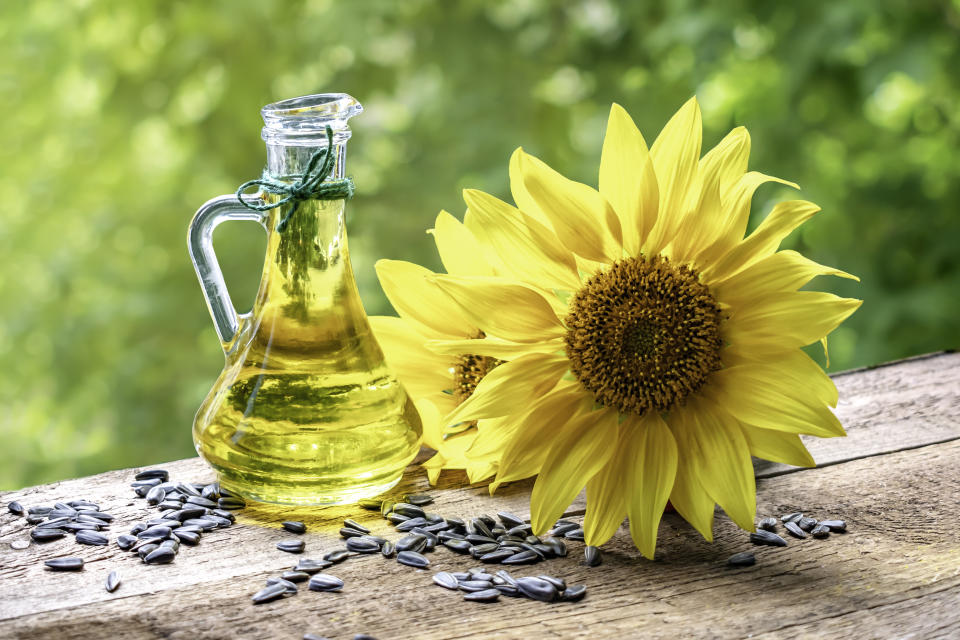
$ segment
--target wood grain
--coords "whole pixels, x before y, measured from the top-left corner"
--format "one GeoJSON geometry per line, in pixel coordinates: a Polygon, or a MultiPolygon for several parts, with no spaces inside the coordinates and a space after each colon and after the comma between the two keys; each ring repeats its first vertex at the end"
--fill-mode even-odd
{"type": "MultiPolygon", "coordinates": [[[[469,603],[429,582],[433,571],[465,569],[468,560],[442,549],[431,555],[433,566],[421,572],[378,557],[355,557],[330,570],[348,583],[342,594],[301,593],[285,600],[254,607],[248,598],[271,576],[294,564],[298,557],[275,550],[275,541],[292,537],[277,528],[281,519],[302,519],[310,526],[305,557],[315,557],[342,544],[335,531],[343,517],[355,517],[393,540],[399,537],[378,516],[352,508],[306,510],[246,509],[234,528],[208,533],[197,548],[184,547],[172,566],[147,566],[115,547],[82,547],[68,539],[15,551],[7,543],[26,537],[25,522],[3,511],[0,517],[0,638],[299,638],[307,631],[342,639],[363,631],[379,638],[502,638],[767,637],[948,637],[960,634],[960,540],[955,527],[960,491],[960,444],[956,421],[960,379],[958,355],[944,355],[838,376],[852,447],[813,453],[828,466],[791,473],[773,472],[757,481],[759,514],[778,514],[798,508],[820,518],[836,516],[847,518],[851,532],[824,540],[791,540],[787,549],[757,548],[758,565],[733,571],[724,565],[729,554],[750,548],[742,531],[718,514],[713,545],[705,542],[675,514],[662,522],[656,562],[640,559],[624,527],[605,548],[605,564],[591,570],[582,565],[582,544],[570,542],[571,556],[514,571],[519,576],[548,572],[588,586],[588,598],[580,603],[546,604],[507,598],[494,605],[469,603]],[[52,574],[42,569],[42,559],[65,555],[84,556],[88,566],[79,574],[52,574]],[[115,594],[106,594],[102,583],[111,569],[120,569],[125,581],[115,594]],[[907,401],[917,403],[918,413],[911,417],[907,401]],[[924,447],[918,433],[936,443],[924,447]]],[[[109,530],[112,538],[154,512],[127,487],[135,470],[125,470],[3,494],[0,504],[16,499],[28,506],[84,496],[119,517],[109,530]]],[[[530,482],[514,483],[490,499],[484,487],[470,487],[461,475],[449,474],[430,509],[446,515],[470,515],[507,509],[526,517],[530,482]]],[[[210,471],[197,459],[164,464],[178,480],[211,480],[210,471]]],[[[410,469],[397,493],[426,488],[422,472],[410,469]]],[[[582,504],[573,504],[570,514],[582,513],[582,504]]]]}

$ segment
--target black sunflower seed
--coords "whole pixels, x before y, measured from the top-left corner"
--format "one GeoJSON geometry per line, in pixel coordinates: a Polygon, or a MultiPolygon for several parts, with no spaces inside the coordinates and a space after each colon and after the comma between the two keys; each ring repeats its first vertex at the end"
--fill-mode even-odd
{"type": "Polygon", "coordinates": [[[39,542],[45,542],[61,538],[67,534],[66,530],[58,528],[35,528],[31,530],[30,535],[33,540],[39,542]]]}
{"type": "Polygon", "coordinates": [[[407,532],[415,528],[421,527],[427,524],[426,520],[422,517],[413,517],[399,524],[395,527],[398,532],[407,532]]]}
{"type": "Polygon", "coordinates": [[[785,514],[781,516],[781,521],[784,523],[798,520],[803,517],[803,512],[793,512],[791,513],[785,514]]]}
{"type": "Polygon", "coordinates": [[[730,566],[741,567],[754,565],[756,561],[754,553],[750,552],[742,552],[733,555],[728,558],[727,563],[730,566]]]}
{"type": "Polygon", "coordinates": [[[296,584],[290,581],[286,580],[282,578],[269,578],[266,583],[269,586],[275,584],[280,584],[284,586],[289,594],[295,594],[298,592],[298,588],[296,584]]]}
{"type": "Polygon", "coordinates": [[[554,536],[565,536],[565,534],[571,531],[578,529],[580,527],[575,523],[571,523],[560,521],[550,531],[547,535],[554,536]]]}
{"type": "Polygon", "coordinates": [[[323,573],[318,573],[309,579],[308,588],[313,591],[332,592],[341,591],[344,585],[344,581],[338,577],[323,573]]]}
{"type": "Polygon", "coordinates": [[[301,534],[306,532],[306,527],[304,523],[299,521],[285,521],[281,523],[282,528],[292,533],[301,534]]]}
{"type": "Polygon", "coordinates": [[[594,567],[599,566],[602,562],[602,555],[598,547],[587,545],[584,550],[585,558],[585,564],[590,567],[594,567]]]}
{"type": "Polygon", "coordinates": [[[496,576],[502,579],[507,584],[514,586],[516,586],[516,581],[509,572],[505,570],[500,570],[496,572],[496,576]]]}
{"type": "Polygon", "coordinates": [[[189,546],[194,546],[198,544],[200,539],[200,533],[195,531],[183,530],[186,528],[178,528],[171,532],[180,542],[189,546]]]}
{"type": "Polygon", "coordinates": [[[11,501],[7,506],[9,512],[15,515],[20,516],[26,515],[23,507],[18,501],[11,501]]]}
{"type": "MultiPolygon", "coordinates": [[[[395,504],[392,500],[386,500],[381,503],[380,511],[383,517],[388,517],[392,512],[392,510],[395,504]]],[[[400,514],[394,514],[399,516],[400,514]]]]}
{"type": "Polygon", "coordinates": [[[549,582],[535,577],[521,577],[516,580],[517,586],[521,593],[529,598],[540,601],[547,602],[553,602],[559,595],[555,586],[549,582]]]}
{"type": "Polygon", "coordinates": [[[559,538],[551,537],[542,538],[543,542],[553,553],[556,557],[566,557],[568,551],[565,542],[559,538]]]}
{"type": "Polygon", "coordinates": [[[584,541],[585,537],[584,529],[578,527],[578,528],[571,530],[567,531],[564,535],[566,539],[578,541],[584,541]]]}
{"type": "Polygon", "coordinates": [[[426,557],[419,553],[412,551],[406,551],[397,553],[397,561],[402,564],[417,568],[424,568],[429,566],[430,562],[426,557]]]}
{"type": "Polygon", "coordinates": [[[493,540],[495,537],[487,523],[482,518],[479,517],[471,519],[470,523],[476,535],[485,537],[493,540]]]}
{"type": "Polygon", "coordinates": [[[159,548],[159,544],[151,542],[149,543],[142,543],[137,547],[135,549],[141,560],[145,560],[148,555],[154,551],[159,548]]]}
{"type": "Polygon", "coordinates": [[[145,523],[137,523],[129,531],[130,535],[136,536],[137,535],[148,528],[145,523]]]}
{"type": "Polygon", "coordinates": [[[277,543],[275,547],[279,550],[290,553],[303,553],[305,546],[304,540],[286,540],[277,543]]]}
{"type": "Polygon", "coordinates": [[[107,545],[109,541],[107,537],[101,533],[94,531],[78,531],[75,538],[76,542],[80,544],[100,546],[107,545]]]}
{"type": "Polygon", "coordinates": [[[796,521],[789,521],[784,523],[784,526],[788,533],[797,538],[805,538],[806,534],[799,526],[796,521]]]}
{"type": "Polygon", "coordinates": [[[31,515],[38,515],[43,516],[47,515],[51,510],[52,512],[52,507],[44,506],[35,506],[27,508],[27,513],[31,515]]]}
{"type": "Polygon", "coordinates": [[[381,553],[385,558],[389,558],[393,556],[396,551],[396,547],[394,543],[388,541],[384,543],[381,547],[381,553]]]}
{"type": "Polygon", "coordinates": [[[586,585],[572,585],[564,590],[560,596],[560,600],[568,602],[574,602],[582,600],[586,594],[586,585]]]}
{"type": "Polygon", "coordinates": [[[364,537],[355,537],[347,539],[346,546],[348,550],[358,553],[375,553],[380,551],[380,545],[374,540],[364,537]]]}
{"type": "Polygon", "coordinates": [[[218,503],[200,496],[191,496],[186,499],[186,504],[193,504],[205,508],[209,509],[218,508],[218,503]]]}
{"type": "Polygon", "coordinates": [[[201,497],[201,491],[194,484],[179,482],[176,486],[176,490],[181,493],[187,496],[196,497],[201,497]]]}
{"type": "Polygon", "coordinates": [[[765,530],[759,530],[755,533],[750,533],[750,542],[756,545],[779,546],[787,546],[787,542],[783,538],[776,534],[765,530]]]}
{"type": "Polygon", "coordinates": [[[564,579],[552,576],[546,575],[539,575],[538,578],[553,584],[556,589],[561,592],[568,588],[564,579]]]}
{"type": "Polygon", "coordinates": [[[218,517],[227,519],[228,520],[235,523],[236,517],[231,511],[220,509],[219,508],[210,510],[210,515],[218,516],[218,517]]]}
{"type": "Polygon", "coordinates": [[[345,560],[351,555],[349,550],[345,549],[337,549],[327,553],[323,556],[323,560],[336,564],[345,560]]]}
{"type": "Polygon", "coordinates": [[[775,531],[777,524],[777,519],[772,517],[768,517],[761,520],[758,524],[758,528],[763,529],[769,531],[775,531]]]}
{"type": "Polygon", "coordinates": [[[504,549],[500,550],[496,550],[482,555],[478,558],[481,562],[491,564],[500,563],[514,556],[514,551],[510,549],[504,549]]]}
{"type": "Polygon", "coordinates": [[[810,532],[819,522],[814,518],[808,517],[803,517],[796,521],[796,523],[800,529],[806,532],[810,532]]]}
{"type": "Polygon", "coordinates": [[[266,587],[255,594],[252,597],[253,604],[260,604],[269,602],[285,596],[289,593],[284,585],[277,583],[266,587]]]}
{"type": "Polygon", "coordinates": [[[486,589],[492,588],[493,586],[492,582],[488,580],[480,580],[475,579],[471,580],[459,581],[457,587],[461,590],[470,592],[473,591],[480,591],[486,589]]]}
{"type": "Polygon", "coordinates": [[[242,498],[230,496],[232,497],[221,497],[217,502],[218,508],[226,510],[236,510],[244,508],[246,506],[246,502],[242,498]]]}
{"type": "Polygon", "coordinates": [[[509,565],[530,564],[540,560],[541,556],[530,550],[525,550],[510,556],[500,561],[502,564],[509,565]]]}
{"type": "Polygon", "coordinates": [[[163,502],[166,496],[166,491],[160,486],[155,486],[148,491],[145,497],[148,504],[153,505],[157,505],[163,502]]]}
{"type": "Polygon", "coordinates": [[[208,532],[218,528],[219,524],[215,521],[207,518],[188,518],[180,523],[184,526],[195,526],[200,528],[204,532],[208,532]]]}
{"type": "Polygon", "coordinates": [[[135,536],[125,535],[120,535],[117,539],[117,546],[122,550],[129,550],[138,540],[135,536]]]}
{"type": "Polygon", "coordinates": [[[54,571],[78,571],[83,569],[84,563],[83,558],[71,557],[67,557],[63,558],[57,558],[45,561],[45,566],[54,571]]]}
{"type": "Polygon", "coordinates": [[[115,570],[110,572],[106,579],[105,584],[105,588],[107,592],[111,593],[115,591],[119,586],[121,582],[121,577],[118,571],[115,570]]]}
{"type": "Polygon", "coordinates": [[[427,540],[427,536],[419,533],[410,533],[396,542],[396,549],[398,552],[407,551],[413,551],[422,552],[426,546],[427,540]]]}
{"type": "Polygon", "coordinates": [[[428,494],[422,493],[410,494],[403,496],[404,502],[420,507],[428,505],[433,502],[433,497],[428,494]]]}
{"type": "Polygon", "coordinates": [[[469,553],[473,546],[468,542],[464,540],[458,540],[455,539],[451,540],[443,541],[444,546],[458,553],[464,554],[469,553]]]}
{"type": "Polygon", "coordinates": [[[357,504],[362,508],[368,510],[375,511],[379,511],[383,503],[381,500],[371,499],[361,499],[357,504]]]}
{"type": "Polygon", "coordinates": [[[172,549],[176,554],[179,550],[180,546],[180,541],[175,538],[165,540],[160,543],[160,547],[164,547],[172,549]]]}
{"type": "Polygon", "coordinates": [[[829,537],[831,531],[830,527],[820,523],[812,529],[811,534],[814,538],[820,539],[829,537]]]}
{"type": "Polygon", "coordinates": [[[188,507],[167,514],[167,518],[177,520],[182,523],[188,520],[202,520],[206,514],[206,510],[200,507],[188,507]]]}
{"type": "Polygon", "coordinates": [[[518,516],[508,511],[499,511],[497,515],[504,527],[509,530],[513,528],[526,526],[526,524],[524,520],[518,516]]]}
{"type": "Polygon", "coordinates": [[[402,502],[394,504],[392,510],[393,512],[413,518],[422,517],[426,514],[421,507],[407,503],[402,502]]]}
{"type": "Polygon", "coordinates": [[[201,497],[210,500],[216,501],[221,497],[220,492],[220,488],[218,483],[213,483],[211,484],[205,485],[201,491],[201,497]]]}
{"type": "Polygon", "coordinates": [[[370,530],[359,523],[351,519],[345,519],[343,523],[344,527],[352,528],[364,534],[369,534],[370,530]]]}
{"type": "Polygon", "coordinates": [[[289,570],[282,573],[280,577],[284,579],[294,583],[300,583],[309,580],[310,574],[306,572],[294,570],[289,570]]]}
{"type": "Polygon", "coordinates": [[[483,602],[493,602],[498,600],[501,592],[495,588],[489,588],[484,590],[473,592],[464,593],[463,599],[468,601],[483,602]]]}
{"type": "Polygon", "coordinates": [[[845,533],[847,526],[845,520],[822,520],[819,524],[829,527],[831,532],[845,533]]]}
{"type": "Polygon", "coordinates": [[[435,584],[450,590],[457,590],[459,586],[458,580],[450,573],[445,571],[441,571],[433,575],[432,579],[435,584]]]}
{"type": "Polygon", "coordinates": [[[162,482],[167,482],[169,479],[169,472],[163,469],[150,469],[139,472],[135,476],[135,481],[144,481],[158,479],[162,482]]]}
{"type": "Polygon", "coordinates": [[[502,595],[510,597],[518,597],[523,596],[519,590],[516,586],[509,584],[499,584],[494,586],[502,595]]]}
{"type": "Polygon", "coordinates": [[[295,567],[293,567],[293,571],[306,573],[311,575],[330,567],[335,563],[325,560],[316,560],[308,558],[304,558],[299,561],[295,567]]]}
{"type": "Polygon", "coordinates": [[[388,521],[395,525],[399,525],[411,519],[412,518],[398,514],[390,513],[385,517],[388,521]]]}
{"type": "Polygon", "coordinates": [[[143,561],[147,564],[166,564],[170,563],[174,560],[176,553],[172,548],[160,546],[145,557],[143,561]]]}
{"type": "Polygon", "coordinates": [[[494,542],[479,544],[475,546],[471,549],[471,555],[475,557],[479,557],[498,550],[500,547],[498,543],[494,542]]]}

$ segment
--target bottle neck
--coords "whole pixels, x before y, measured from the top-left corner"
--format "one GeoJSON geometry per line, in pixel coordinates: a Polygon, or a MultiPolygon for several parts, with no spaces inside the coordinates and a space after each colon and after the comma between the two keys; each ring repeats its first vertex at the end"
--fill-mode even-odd
{"type": "MultiPolygon", "coordinates": [[[[325,148],[326,144],[313,146],[273,144],[269,143],[266,145],[267,155],[266,171],[270,177],[280,179],[304,173],[311,158],[318,150],[325,148]]],[[[332,171],[327,177],[327,181],[344,178],[345,174],[346,141],[333,144],[333,151],[335,160],[332,171]]]]}

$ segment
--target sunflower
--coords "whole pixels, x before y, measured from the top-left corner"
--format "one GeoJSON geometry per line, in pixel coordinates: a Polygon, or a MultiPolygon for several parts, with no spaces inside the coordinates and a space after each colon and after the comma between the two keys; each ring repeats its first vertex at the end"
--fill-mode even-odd
{"type": "Polygon", "coordinates": [[[798,434],[826,437],[846,435],[830,408],[836,406],[838,392],[829,377],[800,347],[821,341],[860,305],[860,301],[800,288],[821,274],[857,278],[778,247],[787,235],[820,210],[804,200],[780,201],[750,234],[745,236],[754,191],[771,180],[799,189],[796,184],[746,169],[751,141],[745,128],[736,128],[702,158],[700,106],[693,97],[669,121],[650,148],[626,111],[613,104],[602,148],[598,190],[566,178],[519,148],[510,163],[511,191],[517,207],[479,191],[465,191],[465,199],[486,244],[503,264],[499,273],[431,276],[478,333],[471,340],[435,338],[427,346],[441,354],[468,352],[502,360],[443,421],[450,424],[473,420],[497,420],[479,433],[471,448],[496,457],[499,466],[490,493],[502,483],[536,475],[530,506],[534,533],[547,531],[585,486],[587,503],[584,525],[586,544],[602,545],[628,516],[631,535],[644,557],[653,558],[660,519],[667,501],[709,541],[716,503],[743,529],[754,531],[756,500],[751,456],[799,466],[815,465],[798,434]]]}
{"type": "MultiPolygon", "coordinates": [[[[498,358],[466,353],[440,355],[426,348],[425,343],[432,340],[465,340],[482,335],[478,327],[439,289],[429,280],[435,273],[418,265],[403,261],[380,260],[376,265],[379,281],[399,316],[370,316],[371,326],[390,366],[413,399],[422,420],[424,443],[438,452],[424,463],[431,484],[435,484],[442,469],[465,469],[471,482],[480,482],[496,473],[496,451],[473,450],[469,458],[464,454],[473,446],[478,431],[499,420],[464,421],[459,424],[445,423],[443,417],[469,397],[486,374],[501,362],[498,358]]],[[[437,217],[432,232],[442,262],[448,273],[467,276],[494,276],[496,272],[469,227],[443,210],[437,217]]]]}

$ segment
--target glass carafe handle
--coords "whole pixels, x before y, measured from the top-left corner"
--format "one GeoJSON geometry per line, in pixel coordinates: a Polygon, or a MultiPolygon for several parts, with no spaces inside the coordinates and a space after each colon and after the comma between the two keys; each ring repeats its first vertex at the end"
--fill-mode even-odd
{"type": "MultiPolygon", "coordinates": [[[[230,220],[256,221],[266,230],[265,222],[269,212],[254,211],[242,205],[235,195],[223,195],[210,200],[198,209],[188,229],[188,250],[218,335],[225,351],[229,352],[240,331],[242,321],[248,319],[249,314],[239,315],[232,303],[213,246],[213,232],[220,223],[230,220]]],[[[253,204],[264,204],[257,196],[244,196],[244,201],[253,204]]]]}

